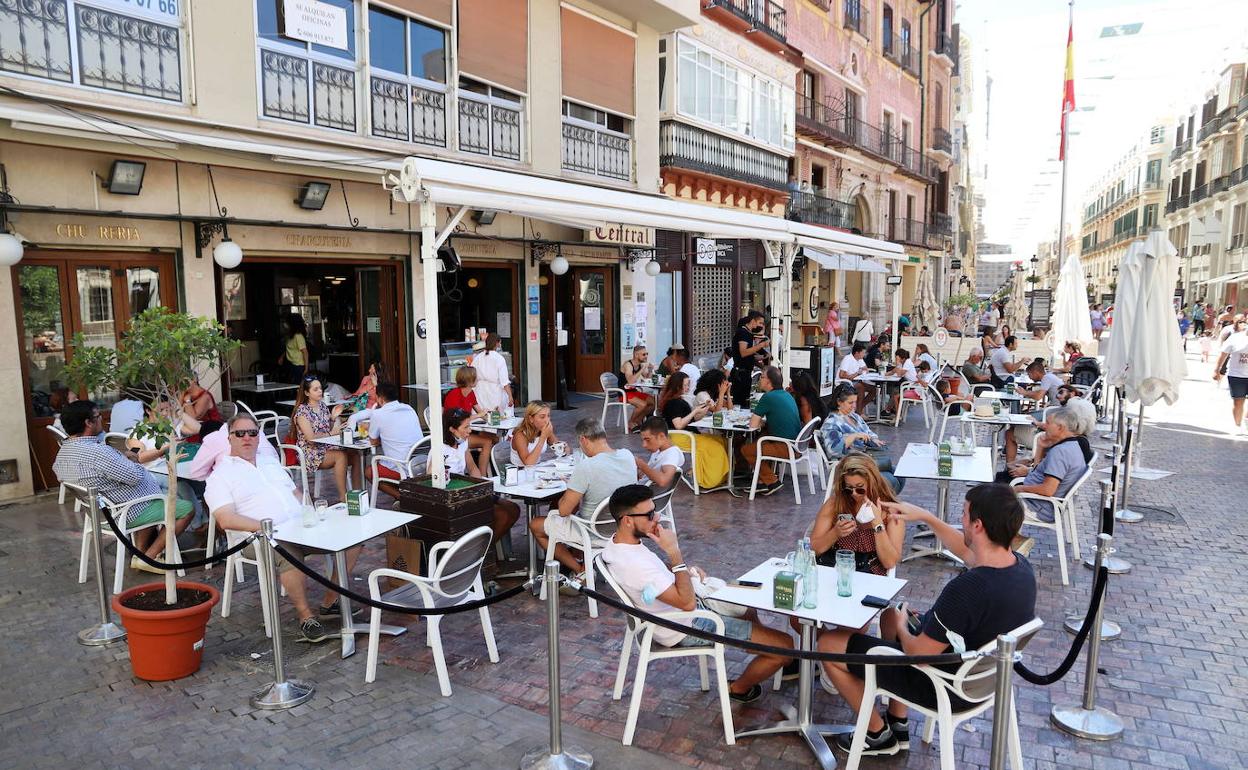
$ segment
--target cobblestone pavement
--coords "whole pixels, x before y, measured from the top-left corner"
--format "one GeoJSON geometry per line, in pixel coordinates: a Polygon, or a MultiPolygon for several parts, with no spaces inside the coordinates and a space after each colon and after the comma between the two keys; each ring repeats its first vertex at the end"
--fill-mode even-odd
{"type": "MultiPolygon", "coordinates": [[[[253,712],[246,699],[271,676],[270,650],[262,630],[254,573],[237,591],[230,619],[215,615],[208,628],[204,666],[195,676],[177,682],[149,684],[131,677],[125,648],[89,649],[78,645],[73,634],[93,621],[92,584],[76,584],[78,519],[49,496],[0,510],[0,612],[5,620],[0,659],[6,694],[0,701],[0,767],[133,765],[158,762],[175,767],[255,766],[267,761],[308,768],[332,765],[515,768],[523,752],[545,741],[547,711],[544,607],[523,594],[491,610],[502,662],[490,665],[474,613],[446,619],[443,634],[454,696],[441,698],[417,621],[400,617],[413,631],[382,641],[377,683],[363,684],[364,652],[342,661],[335,645],[296,644],[289,606],[282,622],[291,675],[317,684],[315,698],[291,712],[253,712]]],[[[1141,464],[1176,472],[1163,480],[1135,482],[1132,502],[1175,510],[1177,518],[1147,509],[1144,523],[1119,526],[1118,546],[1135,568],[1112,579],[1106,615],[1124,625],[1123,639],[1103,645],[1098,702],[1122,716],[1127,728],[1121,740],[1103,743],[1076,740],[1050,727],[1048,713],[1054,704],[1076,704],[1082,695],[1083,662],[1061,683],[1045,688],[1020,683],[1018,693],[1024,756],[1028,768],[1240,768],[1248,751],[1248,639],[1248,581],[1241,566],[1248,542],[1243,502],[1248,496],[1244,438],[1231,435],[1227,390],[1208,382],[1208,367],[1195,359],[1178,405],[1150,407],[1141,464]]],[[[603,607],[598,620],[589,619],[584,601],[567,599],[561,612],[565,741],[591,748],[601,767],[718,767],[782,769],[813,766],[812,757],[796,738],[767,736],[725,746],[714,693],[700,692],[692,662],[657,662],[650,669],[634,748],[619,745],[628,703],[609,698],[624,627],[620,614],[603,607]]],[[[677,514],[685,557],[727,579],[792,546],[814,515],[819,494],[797,506],[788,487],[753,503],[718,493],[698,497],[678,491],[677,514]]],[[[1066,655],[1072,637],[1060,628],[1065,617],[1086,609],[1091,572],[1075,564],[1070,587],[1061,587],[1052,537],[1042,531],[1032,556],[1040,581],[1039,613],[1046,626],[1027,650],[1026,664],[1047,673],[1066,655]]],[[[906,596],[914,606],[926,606],[955,571],[941,562],[926,559],[902,565],[906,596]]],[[[955,739],[958,768],[987,768],[991,712],[958,730],[955,739]]],[[[737,728],[770,719],[796,700],[795,684],[734,710],[737,728]]],[[[908,754],[864,761],[865,768],[936,768],[938,749],[916,738],[908,754]]],[[[1095,489],[1090,485],[1078,509],[1081,544],[1088,554],[1096,528],[1095,489]]],[[[815,697],[817,720],[850,722],[850,709],[820,690],[815,697]]],[[[898,434],[882,432],[897,445],[927,437],[917,412],[898,434]]],[[[556,425],[565,440],[577,418],[597,411],[586,401],[581,409],[556,414],[556,425]]],[[[935,484],[911,481],[904,498],[933,506],[935,484]]],[[[373,543],[357,569],[354,585],[384,558],[384,545],[373,543]]],[[[611,442],[640,451],[639,441],[614,431],[611,442]]],[[[729,652],[730,677],[743,666],[744,656],[729,652]]],[[[515,532],[517,552],[524,550],[520,527],[515,532]]],[[[220,567],[207,578],[220,584],[220,567]]],[[[127,585],[143,581],[131,572],[127,585]]]]}

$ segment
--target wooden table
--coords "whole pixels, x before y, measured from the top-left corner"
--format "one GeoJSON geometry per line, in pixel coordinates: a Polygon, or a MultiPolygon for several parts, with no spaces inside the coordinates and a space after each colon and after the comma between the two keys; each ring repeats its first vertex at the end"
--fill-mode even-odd
{"type": "MultiPolygon", "coordinates": [[[[401,526],[416,521],[420,516],[381,508],[371,508],[367,514],[351,517],[344,502],[328,507],[327,519],[309,527],[304,527],[300,518],[289,519],[275,526],[274,535],[277,540],[303,547],[324,550],[332,553],[341,585],[350,590],[351,580],[346,568],[345,551],[401,526]]],[[[342,657],[347,658],[355,653],[355,634],[369,632],[369,623],[358,623],[353,620],[351,601],[345,594],[340,594],[342,657]]],[[[407,629],[401,626],[381,625],[380,632],[392,636],[404,633],[407,629]]]]}
{"type": "MultiPolygon", "coordinates": [[[[925,443],[910,443],[896,464],[894,475],[901,478],[935,480],[938,484],[937,517],[948,523],[948,499],[950,482],[955,481],[975,483],[990,483],[994,477],[994,456],[987,447],[976,447],[974,454],[969,456],[954,455],[952,471],[949,476],[941,476],[938,471],[938,445],[925,443]]],[[[960,559],[941,547],[938,538],[931,548],[914,545],[915,552],[905,557],[904,561],[931,555],[937,555],[961,563],[960,559]]],[[[931,530],[916,533],[915,537],[936,535],[931,530]]]]}
{"type": "MultiPolygon", "coordinates": [[[[858,630],[868,624],[880,610],[862,605],[862,600],[867,594],[891,601],[908,582],[902,579],[859,572],[854,572],[851,597],[837,596],[837,577],[835,568],[815,566],[818,583],[818,602],[815,608],[780,609],[773,606],[773,585],[776,572],[788,569],[787,560],[773,557],[738,578],[763,583],[760,589],[752,589],[730,586],[715,592],[713,599],[759,610],[764,610],[797,618],[801,629],[799,650],[811,651],[815,650],[815,630],[820,624],[858,630]]],[[[814,661],[800,659],[799,664],[798,702],[796,708],[784,708],[786,719],[766,726],[737,731],[736,738],[775,734],[798,733],[806,743],[822,768],[831,769],[838,765],[824,735],[852,734],[855,725],[815,724],[812,717],[814,674],[814,661]]]]}

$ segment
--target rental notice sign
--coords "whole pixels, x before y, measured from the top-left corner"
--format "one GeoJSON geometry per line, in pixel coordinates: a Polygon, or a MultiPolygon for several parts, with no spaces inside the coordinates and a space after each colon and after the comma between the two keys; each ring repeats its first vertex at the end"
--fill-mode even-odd
{"type": "Polygon", "coordinates": [[[280,34],[286,37],[314,44],[345,50],[349,48],[347,9],[338,7],[316,0],[282,0],[282,14],[279,23],[280,34]]]}

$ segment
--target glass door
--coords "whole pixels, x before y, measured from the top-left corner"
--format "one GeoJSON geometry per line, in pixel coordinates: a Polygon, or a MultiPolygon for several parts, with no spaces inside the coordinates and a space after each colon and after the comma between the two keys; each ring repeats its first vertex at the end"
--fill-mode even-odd
{"type": "Polygon", "coordinates": [[[576,268],[572,284],[574,293],[574,358],[575,388],[582,392],[597,392],[600,388],[600,374],[614,371],[614,359],[615,337],[613,333],[613,293],[614,289],[611,268],[576,268]]]}

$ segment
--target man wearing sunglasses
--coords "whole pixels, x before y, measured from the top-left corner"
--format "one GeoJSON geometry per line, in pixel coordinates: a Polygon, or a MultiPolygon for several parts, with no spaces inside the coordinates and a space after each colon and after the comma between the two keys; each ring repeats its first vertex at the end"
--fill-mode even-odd
{"type": "MultiPolygon", "coordinates": [[[[619,488],[611,495],[608,506],[617,524],[617,532],[603,550],[603,558],[612,576],[639,609],[656,614],[699,610],[708,611],[697,601],[691,577],[696,574],[701,581],[706,573],[684,564],[676,534],[658,521],[651,487],[632,483],[619,488]],[[667,556],[668,566],[645,545],[646,540],[653,543],[667,556]]],[[[743,703],[756,700],[762,693],[760,682],[767,680],[791,659],[770,655],[759,655],[752,658],[739,678],[729,684],[730,699],[743,703]]],[[[726,637],[779,647],[792,648],[792,641],[788,634],[761,624],[752,609],[740,618],[721,616],[726,637]]],[[[653,640],[666,647],[710,645],[706,640],[669,629],[655,627],[653,640]]],[[[715,623],[708,618],[698,616],[689,625],[701,631],[716,632],[715,623]]]]}
{"type": "MultiPolygon", "coordinates": [[[[258,446],[265,441],[254,418],[249,413],[239,412],[227,425],[230,453],[219,459],[207,481],[204,497],[212,516],[226,532],[232,544],[242,538],[237,533],[259,532],[261,519],[271,518],[275,525],[301,516],[303,500],[288,472],[274,457],[258,453],[258,446]]],[[[281,556],[275,556],[280,581],[299,616],[299,640],[311,643],[323,642],[331,637],[307,603],[306,578],[281,556]]],[[[319,616],[336,616],[340,612],[336,593],[327,591],[319,610],[319,616]]],[[[285,544],[285,548],[302,561],[308,556],[322,551],[285,544]]],[[[360,551],[358,546],[347,551],[346,561],[349,573],[360,551]]],[[[335,569],[334,580],[340,582],[335,569]]]]}

